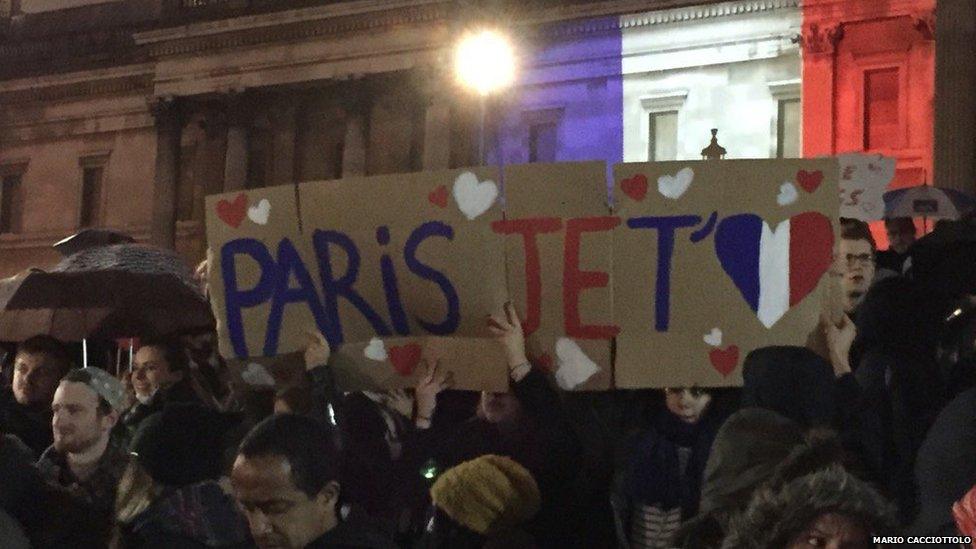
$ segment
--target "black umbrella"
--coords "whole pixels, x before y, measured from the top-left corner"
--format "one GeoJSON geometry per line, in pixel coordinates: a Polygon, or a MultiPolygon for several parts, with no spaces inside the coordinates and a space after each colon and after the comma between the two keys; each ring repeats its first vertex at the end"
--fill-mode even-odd
{"type": "Polygon", "coordinates": [[[135,243],[135,239],[129,235],[116,230],[101,228],[87,228],[57,242],[51,246],[66,257],[91,248],[126,243],[135,243]]]}
{"type": "Polygon", "coordinates": [[[188,266],[173,252],[159,248],[135,244],[119,244],[85,249],[65,259],[49,272],[34,269],[0,281],[0,340],[17,341],[41,333],[68,341],[90,338],[113,338],[131,336],[149,337],[185,331],[213,329],[215,322],[209,304],[200,291],[188,266]]]}

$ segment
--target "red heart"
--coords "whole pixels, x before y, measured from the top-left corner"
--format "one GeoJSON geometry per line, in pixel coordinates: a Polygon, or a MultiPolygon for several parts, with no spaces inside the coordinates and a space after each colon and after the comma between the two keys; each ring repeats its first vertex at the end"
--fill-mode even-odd
{"type": "Polygon", "coordinates": [[[545,372],[550,373],[554,372],[554,365],[552,357],[547,353],[540,354],[542,355],[532,357],[531,362],[545,372]]]}
{"type": "Polygon", "coordinates": [[[804,170],[799,170],[796,175],[796,179],[799,185],[808,193],[812,193],[819,187],[823,180],[823,174],[820,170],[813,172],[808,172],[804,170]]]}
{"type": "Polygon", "coordinates": [[[248,199],[246,193],[240,193],[232,202],[225,200],[220,200],[217,204],[216,209],[218,217],[231,227],[236,228],[240,226],[247,213],[248,199]]]}
{"type": "Polygon", "coordinates": [[[621,188],[624,193],[632,199],[636,201],[642,201],[647,193],[648,187],[647,177],[642,174],[638,174],[630,178],[624,179],[621,184],[621,188]]]}
{"type": "Polygon", "coordinates": [[[709,356],[713,368],[725,377],[728,377],[735,369],[738,363],[739,355],[739,348],[733,345],[723,350],[717,348],[710,351],[709,356]]]}
{"type": "Polygon", "coordinates": [[[408,345],[390,347],[388,351],[388,357],[398,374],[402,376],[410,376],[421,360],[422,352],[421,346],[417,344],[406,344],[408,345]]]}
{"type": "Polygon", "coordinates": [[[446,208],[448,199],[448,192],[446,186],[442,185],[438,187],[428,195],[428,199],[432,204],[436,205],[441,208],[446,208]]]}

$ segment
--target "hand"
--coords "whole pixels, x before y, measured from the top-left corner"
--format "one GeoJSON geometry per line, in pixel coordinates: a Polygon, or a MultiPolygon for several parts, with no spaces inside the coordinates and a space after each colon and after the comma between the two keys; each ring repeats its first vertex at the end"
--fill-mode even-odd
{"type": "Polygon", "coordinates": [[[405,417],[409,419],[412,415],[414,404],[414,400],[404,389],[395,389],[387,392],[387,399],[386,401],[388,406],[405,417]]]}
{"type": "Polygon", "coordinates": [[[489,331],[501,342],[505,349],[509,370],[528,362],[525,351],[525,338],[520,320],[513,304],[509,302],[504,305],[505,318],[503,319],[490,314],[487,320],[489,331]]]}
{"type": "Polygon", "coordinates": [[[432,418],[436,407],[436,398],[440,392],[453,386],[453,372],[444,372],[436,361],[432,367],[430,362],[425,362],[425,368],[415,388],[415,395],[418,421],[424,419],[428,421],[432,418]]]}
{"type": "Polygon", "coordinates": [[[827,319],[826,326],[826,337],[830,356],[830,360],[834,368],[835,376],[839,377],[852,371],[849,361],[849,353],[854,340],[856,336],[856,327],[846,314],[842,316],[841,325],[837,325],[827,319]]]}
{"type": "Polygon", "coordinates": [[[305,331],[308,338],[308,342],[304,353],[304,357],[307,372],[317,367],[326,365],[329,360],[331,352],[328,342],[322,333],[316,328],[310,328],[305,331]]]}

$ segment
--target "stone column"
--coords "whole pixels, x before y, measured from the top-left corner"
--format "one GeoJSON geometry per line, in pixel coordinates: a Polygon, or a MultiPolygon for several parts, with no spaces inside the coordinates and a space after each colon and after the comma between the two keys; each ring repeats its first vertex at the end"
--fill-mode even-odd
{"type": "Polygon", "coordinates": [[[224,177],[224,191],[230,191],[244,189],[246,185],[248,162],[248,110],[244,100],[240,93],[235,92],[228,95],[226,99],[226,124],[227,132],[224,177]]]}
{"type": "Polygon", "coordinates": [[[341,178],[363,176],[366,172],[366,151],[365,116],[361,113],[351,113],[347,121],[345,137],[343,148],[342,169],[341,178]]]}
{"type": "Polygon", "coordinates": [[[289,96],[283,96],[277,99],[272,107],[272,144],[273,150],[272,154],[273,162],[271,178],[272,184],[277,185],[291,184],[295,182],[295,157],[297,129],[296,125],[297,109],[297,101],[289,96]]]}
{"type": "Polygon", "coordinates": [[[169,249],[175,249],[177,189],[180,171],[180,157],[183,116],[182,108],[177,99],[171,98],[157,98],[151,105],[151,111],[155,119],[157,143],[154,180],[152,219],[150,240],[152,244],[169,249]]]}
{"type": "Polygon", "coordinates": [[[424,124],[423,155],[423,170],[429,170],[445,169],[449,167],[451,144],[451,105],[447,98],[440,94],[435,94],[430,99],[426,108],[424,124]]]}
{"type": "Polygon", "coordinates": [[[933,182],[936,186],[976,192],[976,64],[972,61],[976,50],[976,4],[971,0],[939,0],[937,16],[935,22],[935,88],[934,175],[933,182]]]}
{"type": "Polygon", "coordinates": [[[803,55],[802,74],[802,129],[803,141],[802,146],[803,156],[808,157],[834,154],[834,142],[835,124],[834,99],[835,53],[836,45],[842,37],[843,29],[839,24],[828,24],[811,23],[804,26],[800,40],[803,55]]]}

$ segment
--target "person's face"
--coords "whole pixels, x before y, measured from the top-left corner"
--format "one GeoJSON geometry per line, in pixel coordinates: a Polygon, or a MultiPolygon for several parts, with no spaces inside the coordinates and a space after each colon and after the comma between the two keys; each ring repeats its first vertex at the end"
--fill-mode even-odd
{"type": "Polygon", "coordinates": [[[872,282],[875,274],[875,267],[873,251],[869,242],[863,239],[855,240],[841,239],[838,248],[838,272],[842,274],[841,283],[845,313],[852,313],[862,301],[872,282]]]}
{"type": "Polygon", "coordinates": [[[52,424],[55,448],[62,453],[79,453],[89,449],[108,435],[115,422],[115,413],[103,415],[98,413],[98,395],[84,383],[65,381],[60,384],[55,392],[52,408],[53,413],[52,424]]]}
{"type": "Polygon", "coordinates": [[[909,227],[898,224],[896,225],[886,226],[886,231],[890,249],[900,254],[904,254],[916,239],[915,229],[914,226],[909,227]]]}
{"type": "Polygon", "coordinates": [[[696,387],[690,388],[670,388],[665,390],[666,398],[666,405],[668,410],[683,421],[690,424],[696,424],[701,418],[711,401],[710,394],[696,387]]]}
{"type": "Polygon", "coordinates": [[[863,526],[853,519],[847,516],[833,513],[827,513],[820,516],[807,528],[792,540],[787,549],[825,548],[830,549],[869,549],[874,547],[868,532],[863,526]]]}
{"type": "Polygon", "coordinates": [[[49,405],[57,388],[62,370],[56,362],[47,353],[35,353],[21,352],[16,355],[14,364],[13,389],[14,396],[17,402],[23,405],[49,405]]]}
{"type": "Polygon", "coordinates": [[[248,457],[238,456],[234,464],[231,475],[234,496],[248,521],[251,534],[260,549],[301,549],[334,527],[336,523],[335,509],[340,489],[336,482],[329,482],[315,497],[310,497],[293,484],[290,464],[283,456],[271,456],[248,457]]]}
{"type": "Polygon", "coordinates": [[[182,373],[172,371],[164,355],[163,349],[151,346],[139,348],[133,359],[132,384],[137,396],[145,399],[161,387],[167,387],[182,379],[182,373]]]}
{"type": "Polygon", "coordinates": [[[479,406],[482,417],[487,421],[494,424],[513,422],[519,417],[521,410],[521,406],[516,396],[511,393],[502,393],[482,392],[479,406]]]}

